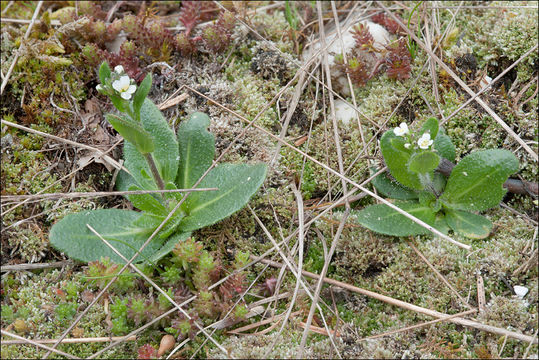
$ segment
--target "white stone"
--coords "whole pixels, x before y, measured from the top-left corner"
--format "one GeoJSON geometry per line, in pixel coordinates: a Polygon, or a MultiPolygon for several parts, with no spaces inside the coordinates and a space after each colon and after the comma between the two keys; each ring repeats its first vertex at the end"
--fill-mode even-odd
{"type": "Polygon", "coordinates": [[[356,118],[356,112],[353,107],[352,107],[346,102],[342,100],[339,99],[335,101],[335,113],[336,119],[337,121],[341,121],[343,124],[347,125],[356,118]]]}
{"type": "MultiPolygon", "coordinates": [[[[342,33],[342,44],[335,31],[332,35],[326,37],[326,45],[331,42],[331,45],[327,48],[328,56],[328,62],[331,67],[334,63],[334,59],[336,54],[348,53],[355,45],[355,40],[353,36],[352,31],[356,25],[355,23],[352,27],[351,25],[346,32],[342,33]]],[[[368,27],[370,33],[373,37],[374,41],[373,46],[377,49],[382,49],[390,42],[390,33],[382,26],[370,21],[361,21],[360,23],[368,27]]],[[[320,41],[314,44],[312,51],[308,51],[304,52],[304,57],[307,59],[315,52],[319,50],[321,44],[320,41]]]]}
{"type": "Polygon", "coordinates": [[[518,297],[522,299],[529,291],[530,290],[526,287],[518,285],[517,285],[513,287],[515,293],[518,297]]]}

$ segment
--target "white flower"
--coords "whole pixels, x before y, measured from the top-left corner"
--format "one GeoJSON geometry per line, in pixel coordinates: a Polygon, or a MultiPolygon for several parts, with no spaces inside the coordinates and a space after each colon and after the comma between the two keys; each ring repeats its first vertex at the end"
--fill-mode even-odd
{"type": "Polygon", "coordinates": [[[394,134],[397,136],[403,136],[403,135],[408,133],[409,131],[407,126],[406,123],[402,122],[398,128],[397,126],[394,130],[394,134]]]}
{"type": "Polygon", "coordinates": [[[408,149],[411,147],[411,144],[409,143],[405,143],[404,146],[407,150],[408,149]]]}
{"type": "Polygon", "coordinates": [[[126,100],[130,100],[132,95],[136,91],[136,87],[135,85],[131,85],[131,79],[127,76],[122,76],[119,80],[115,80],[112,84],[113,88],[117,91],[119,92],[121,97],[126,100]]]}
{"type": "Polygon", "coordinates": [[[101,84],[99,84],[96,86],[96,90],[99,91],[103,91],[103,88],[101,84]]]}
{"type": "Polygon", "coordinates": [[[428,133],[424,133],[418,141],[418,144],[421,149],[427,149],[432,145],[433,141],[432,139],[431,141],[430,134],[428,133]]]}
{"type": "Polygon", "coordinates": [[[119,74],[123,74],[125,72],[123,66],[121,65],[117,65],[114,69],[115,72],[119,74]]]}

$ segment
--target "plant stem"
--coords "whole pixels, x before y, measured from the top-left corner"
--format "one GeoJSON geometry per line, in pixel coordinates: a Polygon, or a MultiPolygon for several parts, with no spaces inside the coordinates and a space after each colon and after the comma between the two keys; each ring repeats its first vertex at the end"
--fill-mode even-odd
{"type": "Polygon", "coordinates": [[[145,154],[144,155],[152,173],[154,179],[159,189],[160,190],[164,190],[165,186],[164,182],[159,173],[152,155],[149,153],[145,154]]]}

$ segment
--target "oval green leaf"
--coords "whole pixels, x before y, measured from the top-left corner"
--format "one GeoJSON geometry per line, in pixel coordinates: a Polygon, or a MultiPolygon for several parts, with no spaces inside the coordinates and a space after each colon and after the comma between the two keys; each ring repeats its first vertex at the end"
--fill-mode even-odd
{"type": "Polygon", "coordinates": [[[431,151],[424,151],[422,152],[414,153],[410,158],[408,164],[408,168],[411,172],[419,174],[432,173],[435,168],[439,165],[440,158],[437,154],[431,151]]]}
{"type": "MultiPolygon", "coordinates": [[[[141,111],[141,121],[144,128],[154,138],[155,148],[152,154],[159,172],[165,183],[174,181],[177,173],[179,152],[178,145],[174,133],[169,127],[166,121],[159,110],[149,99],[145,99],[141,111]]],[[[124,143],[124,152],[125,166],[129,171],[138,185],[142,188],[148,190],[158,189],[155,183],[152,179],[145,178],[142,173],[151,174],[149,167],[146,160],[133,144],[128,141],[124,143]]]]}
{"type": "MultiPolygon", "coordinates": [[[[117,255],[96,235],[88,228],[87,224],[93,228],[105,239],[127,258],[131,258],[152,233],[147,229],[137,227],[132,224],[141,216],[139,212],[115,209],[101,209],[99,210],[85,211],[68,215],[54,225],[51,230],[49,237],[51,245],[58,250],[63,252],[71,258],[85,262],[95,261],[103,257],[109,257],[113,262],[122,264],[126,263],[117,255]]],[[[145,248],[134,262],[141,262],[156,252],[161,247],[163,240],[154,238],[145,248]]]]}
{"type": "Polygon", "coordinates": [[[212,169],[199,185],[200,188],[211,187],[217,187],[217,191],[194,192],[189,195],[182,206],[186,216],[180,224],[181,231],[192,231],[215,223],[229,216],[240,209],[245,206],[251,197],[258,189],[265,179],[267,168],[265,164],[248,165],[246,164],[221,164],[212,169]]]}
{"type": "Polygon", "coordinates": [[[111,72],[110,68],[107,62],[103,62],[100,66],[99,71],[99,75],[100,81],[102,85],[105,85],[108,78],[110,78],[111,72]]]}
{"type": "Polygon", "coordinates": [[[507,180],[508,176],[518,171],[518,160],[510,151],[497,149],[477,151],[467,156],[463,159],[454,167],[448,180],[445,191],[440,200],[448,207],[452,209],[464,210],[481,211],[497,206],[502,199],[507,190],[502,187],[503,183],[507,180]]]}
{"type": "Polygon", "coordinates": [[[392,176],[403,185],[409,188],[422,191],[423,187],[416,173],[409,172],[407,165],[412,152],[404,148],[404,139],[398,137],[394,134],[393,129],[385,132],[380,140],[380,145],[384,160],[389,169],[392,176]]]}
{"type": "Polygon", "coordinates": [[[469,238],[477,239],[481,239],[485,238],[489,235],[492,228],[492,224],[491,221],[484,217],[470,212],[457,210],[447,210],[446,213],[445,219],[448,225],[456,232],[469,238]]]}
{"type": "MultiPolygon", "coordinates": [[[[386,172],[385,172],[372,179],[371,184],[383,195],[390,198],[402,200],[410,200],[418,198],[417,192],[413,190],[406,188],[395,181],[391,180],[386,172]]],[[[377,170],[373,171],[376,172],[377,170]]]]}
{"type": "Polygon", "coordinates": [[[428,132],[430,135],[430,139],[435,139],[437,136],[439,127],[437,119],[433,117],[427,119],[420,130],[419,135],[420,136],[424,133],[428,132]]]}
{"type": "Polygon", "coordinates": [[[455,147],[451,140],[443,131],[441,128],[438,134],[434,141],[433,146],[435,150],[439,153],[439,155],[452,162],[454,162],[456,154],[455,147]]]}
{"type": "Polygon", "coordinates": [[[214,135],[210,133],[207,129],[210,124],[210,117],[204,113],[196,112],[186,121],[181,123],[177,132],[179,147],[180,160],[176,183],[179,188],[188,189],[192,187],[196,182],[211,165],[215,154],[215,142],[214,135]]]}
{"type": "Polygon", "coordinates": [[[147,96],[151,88],[152,82],[152,76],[149,72],[138,87],[133,97],[133,106],[134,112],[137,117],[137,120],[140,120],[140,110],[142,106],[144,100],[147,96]]]}
{"type": "MultiPolygon", "coordinates": [[[[373,231],[387,235],[398,236],[406,236],[422,234],[429,234],[430,231],[401,214],[395,210],[384,204],[377,204],[366,207],[357,213],[357,220],[360,224],[373,231]]],[[[410,202],[399,201],[394,204],[401,209],[432,226],[435,224],[435,219],[436,215],[430,207],[422,205],[417,202],[410,202]]]]}
{"type": "Polygon", "coordinates": [[[104,117],[122,137],[134,145],[141,154],[146,154],[154,151],[154,142],[150,133],[143,129],[141,125],[124,117],[119,117],[112,114],[108,114],[104,117]]]}

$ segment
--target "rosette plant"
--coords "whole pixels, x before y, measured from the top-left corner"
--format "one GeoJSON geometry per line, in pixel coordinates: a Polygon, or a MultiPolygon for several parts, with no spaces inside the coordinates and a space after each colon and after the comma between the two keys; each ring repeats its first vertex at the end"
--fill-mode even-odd
{"type": "MultiPolygon", "coordinates": [[[[510,175],[518,171],[518,160],[510,151],[499,149],[480,150],[471,153],[465,157],[455,166],[447,179],[437,169],[443,157],[453,163],[455,156],[455,148],[450,139],[439,126],[437,119],[430,117],[416,134],[412,134],[405,123],[384,133],[380,140],[380,149],[393,180],[385,172],[373,179],[372,184],[382,195],[395,199],[394,205],[446,234],[451,230],[469,238],[486,238],[492,229],[491,221],[475,212],[483,211],[498,205],[506,192],[503,185],[510,175]]],[[[401,236],[428,234],[428,230],[386,205],[376,204],[365,208],[357,213],[358,222],[369,229],[386,235],[401,236]]]]}
{"type": "Polygon", "coordinates": [[[103,63],[98,70],[101,84],[97,86],[98,91],[110,98],[120,115],[107,114],[106,119],[124,139],[124,165],[128,172],[120,171],[116,186],[120,191],[151,191],[146,193],[127,194],[126,198],[140,211],[113,209],[102,209],[69,214],[53,226],[50,232],[50,244],[72,258],[86,262],[95,261],[107,256],[116,263],[125,263],[89,227],[110,243],[126,258],[131,258],[175,209],[174,214],[166,221],[157,234],[140,253],[135,262],[149,261],[154,262],[169,253],[178,242],[186,240],[193,231],[217,222],[242,208],[259,188],[265,179],[267,168],[265,164],[219,164],[213,168],[199,181],[211,166],[215,156],[215,138],[207,129],[211,119],[204,113],[195,113],[179,124],[176,135],[155,104],[147,98],[152,82],[151,74],[147,75],[138,87],[124,72],[120,65],[111,71],[107,63],[103,63]],[[156,191],[165,190],[190,189],[194,188],[216,188],[217,190],[192,192],[156,191]]]}

